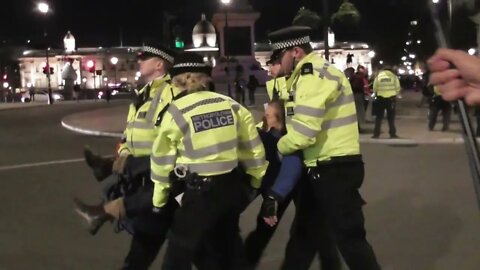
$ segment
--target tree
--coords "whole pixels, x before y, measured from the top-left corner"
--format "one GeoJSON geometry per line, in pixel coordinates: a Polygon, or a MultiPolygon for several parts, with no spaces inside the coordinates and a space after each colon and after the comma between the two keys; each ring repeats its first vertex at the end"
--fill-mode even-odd
{"type": "Polygon", "coordinates": [[[296,16],[294,18],[292,24],[298,26],[306,26],[310,27],[315,30],[319,28],[321,21],[321,17],[315,12],[308,9],[304,7],[301,7],[298,11],[296,16]]]}
{"type": "Polygon", "coordinates": [[[332,23],[338,23],[348,27],[355,26],[359,24],[361,17],[359,12],[355,6],[354,4],[350,3],[350,1],[348,0],[344,0],[344,1],[339,8],[337,12],[333,14],[332,19],[332,23]]]}

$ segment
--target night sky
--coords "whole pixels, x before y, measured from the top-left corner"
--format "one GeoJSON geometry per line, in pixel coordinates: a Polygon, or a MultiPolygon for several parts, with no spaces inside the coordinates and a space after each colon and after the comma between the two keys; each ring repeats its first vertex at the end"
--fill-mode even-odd
{"type": "MultiPolygon", "coordinates": [[[[79,47],[116,46],[120,45],[120,33],[123,33],[123,45],[139,45],[143,39],[162,39],[162,28],[164,12],[172,13],[177,19],[173,22],[182,28],[186,43],[190,42],[191,30],[196,22],[200,20],[201,13],[206,13],[208,18],[219,8],[219,0],[176,0],[172,1],[160,0],[52,0],[48,1],[53,11],[47,20],[35,11],[37,1],[27,0],[2,0],[2,7],[0,13],[0,39],[4,45],[26,45],[26,40],[31,40],[30,46],[38,44],[41,39],[45,22],[49,35],[49,43],[59,47],[67,30],[71,30],[75,36],[79,47]]],[[[425,40],[425,54],[430,54],[434,47],[432,31],[424,5],[425,0],[352,0],[362,15],[360,30],[353,36],[342,37],[345,39],[367,41],[386,60],[397,59],[402,52],[409,30],[409,22],[414,19],[419,20],[418,37],[425,40]]],[[[254,9],[261,13],[261,17],[257,23],[256,35],[258,41],[265,41],[267,33],[290,24],[300,6],[306,6],[322,15],[322,0],[249,0],[254,9]]],[[[464,48],[475,46],[475,25],[466,19],[467,11],[461,9],[454,22],[454,28],[458,30],[455,45],[464,48]]],[[[329,0],[331,13],[336,11],[342,0],[329,0]]],[[[453,0],[456,4],[462,0],[453,0]]],[[[342,36],[342,32],[336,34],[342,36]]]]}

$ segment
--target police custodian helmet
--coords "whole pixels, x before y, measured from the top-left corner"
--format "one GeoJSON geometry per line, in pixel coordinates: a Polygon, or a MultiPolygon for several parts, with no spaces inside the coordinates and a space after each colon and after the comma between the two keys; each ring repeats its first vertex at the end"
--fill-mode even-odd
{"type": "Polygon", "coordinates": [[[306,44],[309,44],[311,41],[310,36],[312,29],[306,26],[290,26],[270,33],[268,36],[270,43],[270,45],[274,53],[276,52],[280,52],[285,49],[287,49],[306,44]]]}
{"type": "Polygon", "coordinates": [[[161,44],[157,43],[145,43],[144,45],[137,54],[137,59],[142,60],[146,60],[153,57],[157,57],[162,59],[166,61],[171,64],[173,64],[175,55],[175,52],[167,47],[161,44]]]}
{"type": "Polygon", "coordinates": [[[190,52],[185,52],[176,56],[175,61],[171,70],[170,71],[171,76],[173,77],[180,74],[185,73],[203,73],[211,77],[211,73],[212,67],[205,63],[202,56],[196,53],[190,52]]]}

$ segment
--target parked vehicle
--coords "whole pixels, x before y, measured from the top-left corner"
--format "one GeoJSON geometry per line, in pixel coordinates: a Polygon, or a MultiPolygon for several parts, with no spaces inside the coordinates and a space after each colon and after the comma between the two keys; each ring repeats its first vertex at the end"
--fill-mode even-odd
{"type": "MultiPolygon", "coordinates": [[[[48,91],[44,90],[40,90],[35,92],[35,102],[48,102],[48,91]]],[[[20,102],[26,103],[31,102],[30,97],[30,95],[28,91],[24,92],[21,92],[20,102]]],[[[52,92],[52,97],[54,101],[60,101],[64,100],[64,96],[62,94],[54,92],[52,92]]]]}

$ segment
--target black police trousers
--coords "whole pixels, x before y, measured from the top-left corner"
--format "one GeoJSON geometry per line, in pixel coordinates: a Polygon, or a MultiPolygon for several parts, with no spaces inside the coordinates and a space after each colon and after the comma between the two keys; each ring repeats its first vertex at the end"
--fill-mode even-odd
{"type": "Polygon", "coordinates": [[[309,175],[309,182],[303,186],[300,196],[309,196],[313,203],[310,207],[299,206],[297,211],[301,211],[303,218],[296,219],[296,227],[291,236],[291,240],[299,243],[288,249],[287,247],[286,261],[296,260],[303,255],[301,249],[311,243],[311,239],[321,240],[318,234],[322,232],[325,227],[330,230],[339,250],[350,270],[380,270],[379,266],[372,248],[366,239],[366,234],[362,209],[364,202],[358,190],[362,185],[364,177],[364,166],[360,155],[334,158],[328,163],[319,163],[317,167],[310,168],[309,175]]]}
{"type": "Polygon", "coordinates": [[[395,97],[385,98],[379,96],[375,101],[375,123],[373,136],[379,136],[381,131],[381,126],[385,111],[386,111],[389,128],[389,132],[390,136],[396,136],[395,117],[395,106],[396,104],[395,97]]]}
{"type": "Polygon", "coordinates": [[[429,130],[433,130],[436,124],[438,115],[440,111],[442,112],[443,122],[442,132],[443,131],[449,130],[449,126],[452,108],[450,103],[444,100],[443,100],[441,96],[434,96],[433,98],[432,96],[429,106],[429,119],[428,126],[429,130]]]}
{"type": "Polygon", "coordinates": [[[176,210],[170,233],[168,237],[169,241],[162,268],[164,270],[190,270],[193,261],[202,247],[206,245],[216,252],[211,256],[217,259],[210,260],[210,270],[247,269],[246,262],[240,257],[243,250],[239,234],[238,225],[239,216],[244,204],[246,197],[244,184],[236,172],[226,174],[212,177],[198,185],[191,185],[187,183],[181,206],[176,210]]]}

